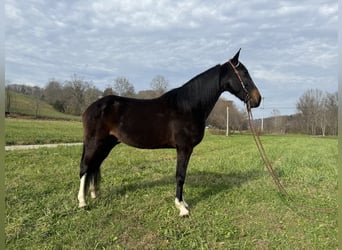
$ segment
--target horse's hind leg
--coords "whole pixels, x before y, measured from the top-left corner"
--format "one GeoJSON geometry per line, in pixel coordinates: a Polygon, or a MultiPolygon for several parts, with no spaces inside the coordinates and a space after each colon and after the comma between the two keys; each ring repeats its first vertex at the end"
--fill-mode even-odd
{"type": "Polygon", "coordinates": [[[80,167],[80,187],[78,195],[79,207],[86,207],[86,198],[85,200],[86,193],[89,189],[92,199],[96,197],[96,192],[98,189],[101,175],[100,174],[100,167],[102,162],[108,155],[113,147],[119,143],[116,137],[112,136],[108,136],[98,141],[92,140],[84,142],[83,152],[80,167]]]}
{"type": "Polygon", "coordinates": [[[78,194],[79,208],[85,207],[87,206],[85,196],[85,192],[86,188],[85,184],[86,176],[86,172],[80,179],[80,186],[78,194]]]}

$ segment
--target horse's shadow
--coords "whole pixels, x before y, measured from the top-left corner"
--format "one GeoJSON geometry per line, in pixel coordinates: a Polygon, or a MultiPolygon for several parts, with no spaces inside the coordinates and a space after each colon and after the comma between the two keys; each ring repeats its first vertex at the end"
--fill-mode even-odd
{"type": "Polygon", "coordinates": [[[258,178],[262,176],[265,172],[261,171],[250,170],[248,171],[233,172],[225,173],[209,172],[205,171],[201,172],[196,172],[188,177],[187,183],[190,188],[199,188],[202,190],[195,195],[187,198],[186,199],[191,205],[195,205],[199,202],[207,199],[211,196],[215,195],[233,188],[239,187],[245,183],[249,182],[258,178]]]}
{"type": "MultiPolygon", "coordinates": [[[[205,171],[188,172],[188,173],[185,185],[186,189],[190,190],[192,189],[203,189],[203,191],[197,192],[193,192],[197,195],[186,196],[186,200],[191,206],[195,206],[199,202],[209,198],[209,197],[220,193],[233,188],[238,187],[247,182],[249,182],[258,178],[266,173],[262,170],[249,170],[247,171],[242,171],[225,173],[221,173],[205,171]]],[[[141,180],[137,182],[113,187],[110,191],[110,196],[116,196],[118,195],[123,196],[129,192],[133,192],[140,189],[144,189],[147,190],[154,187],[163,186],[169,186],[173,184],[176,186],[175,177],[169,175],[159,179],[151,181],[141,180]]]]}

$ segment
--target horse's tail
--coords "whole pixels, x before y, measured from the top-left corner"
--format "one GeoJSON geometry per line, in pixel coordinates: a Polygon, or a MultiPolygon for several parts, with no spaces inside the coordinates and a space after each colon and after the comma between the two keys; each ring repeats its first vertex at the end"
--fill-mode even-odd
{"type": "Polygon", "coordinates": [[[85,153],[85,145],[83,142],[83,147],[81,159],[80,164],[80,178],[82,178],[82,177],[87,171],[84,161],[85,153]]]}
{"type": "Polygon", "coordinates": [[[93,164],[89,165],[85,163],[85,145],[83,145],[83,149],[80,166],[80,177],[81,179],[84,175],[85,177],[85,182],[84,191],[86,194],[89,190],[90,185],[97,188],[99,186],[101,178],[100,168],[99,164],[93,164]]]}

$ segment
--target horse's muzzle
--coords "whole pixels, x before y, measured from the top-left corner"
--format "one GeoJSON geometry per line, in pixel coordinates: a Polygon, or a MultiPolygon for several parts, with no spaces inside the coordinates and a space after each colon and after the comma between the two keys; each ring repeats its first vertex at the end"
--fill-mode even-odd
{"type": "Polygon", "coordinates": [[[259,106],[261,102],[261,96],[258,90],[256,89],[255,89],[251,91],[250,95],[249,104],[251,108],[254,108],[259,106]]]}

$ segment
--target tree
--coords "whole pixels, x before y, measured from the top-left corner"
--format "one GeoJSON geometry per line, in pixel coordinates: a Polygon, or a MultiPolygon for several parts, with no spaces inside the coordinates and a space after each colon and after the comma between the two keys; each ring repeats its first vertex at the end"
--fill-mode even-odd
{"type": "Polygon", "coordinates": [[[157,97],[161,95],[166,92],[168,88],[169,82],[166,78],[160,75],[156,75],[152,80],[150,86],[151,84],[151,89],[155,92],[155,96],[153,97],[157,97]]]}
{"type": "Polygon", "coordinates": [[[65,98],[66,104],[66,112],[75,115],[80,115],[83,111],[85,103],[85,98],[84,94],[86,89],[89,88],[89,83],[80,78],[75,74],[71,76],[71,80],[67,81],[66,82],[63,89],[63,94],[65,98]]]}
{"type": "Polygon", "coordinates": [[[43,89],[39,88],[38,86],[34,86],[32,89],[32,91],[31,95],[34,99],[34,104],[35,118],[38,118],[39,112],[40,111],[41,99],[42,99],[44,95],[43,94],[43,89]]]}
{"type": "Polygon", "coordinates": [[[51,79],[46,85],[44,91],[44,99],[50,104],[57,110],[64,113],[66,110],[65,104],[66,106],[66,101],[63,92],[63,85],[59,82],[57,80],[51,79]]]}
{"type": "Polygon", "coordinates": [[[324,126],[325,122],[324,113],[324,109],[322,109],[323,99],[323,93],[321,90],[317,89],[310,89],[304,92],[304,93],[299,99],[296,106],[297,106],[297,110],[301,113],[303,122],[304,127],[305,125],[305,130],[309,133],[313,135],[317,133],[317,128],[320,127],[324,126]]]}
{"type": "Polygon", "coordinates": [[[112,95],[117,94],[113,91],[112,87],[107,87],[103,92],[103,96],[112,95]]]}
{"type": "Polygon", "coordinates": [[[63,95],[62,88],[63,90],[63,87],[61,83],[56,80],[52,79],[45,85],[44,92],[44,97],[45,99],[48,103],[53,105],[57,100],[61,100],[63,95]]]}
{"type": "Polygon", "coordinates": [[[243,112],[238,110],[234,104],[233,101],[227,100],[220,98],[215,105],[207,120],[207,123],[215,128],[224,129],[226,128],[227,120],[227,107],[229,107],[229,129],[231,130],[235,130],[239,131],[246,128],[246,113],[243,112]]]}
{"type": "Polygon", "coordinates": [[[247,112],[243,109],[244,110],[238,109],[235,105],[233,101],[232,104],[229,108],[230,116],[230,127],[234,130],[239,131],[248,129],[248,123],[247,116],[248,118],[247,112]]]}
{"type": "Polygon", "coordinates": [[[144,99],[150,99],[154,98],[158,96],[155,91],[151,90],[141,90],[143,91],[139,91],[136,96],[137,98],[144,99]]]}
{"type": "Polygon", "coordinates": [[[337,135],[338,127],[338,92],[334,92],[336,93],[326,93],[325,102],[324,101],[325,107],[325,116],[327,121],[328,127],[327,126],[328,132],[329,134],[333,135],[337,135]]]}
{"type": "Polygon", "coordinates": [[[282,116],[281,115],[280,111],[277,109],[273,109],[271,113],[272,117],[272,127],[271,131],[273,131],[275,133],[285,133],[286,127],[286,117],[282,116]]]}
{"type": "Polygon", "coordinates": [[[102,96],[102,92],[95,87],[96,86],[91,85],[85,90],[84,95],[84,105],[82,109],[83,110],[84,110],[92,103],[102,96]]]}
{"type": "Polygon", "coordinates": [[[10,89],[10,85],[8,84],[11,82],[6,81],[5,94],[5,110],[6,114],[10,114],[12,109],[13,103],[13,95],[10,89]]]}
{"type": "Polygon", "coordinates": [[[324,136],[328,133],[331,134],[337,134],[337,123],[338,97],[337,92],[332,94],[328,93],[324,93],[318,89],[309,89],[300,97],[297,103],[297,109],[301,115],[302,123],[305,126],[304,129],[307,133],[313,134],[320,134],[324,136]]]}
{"type": "Polygon", "coordinates": [[[118,77],[115,79],[114,88],[115,92],[119,93],[118,94],[118,95],[128,97],[134,97],[135,95],[135,90],[133,85],[129,82],[127,78],[123,77],[118,77]]]}

